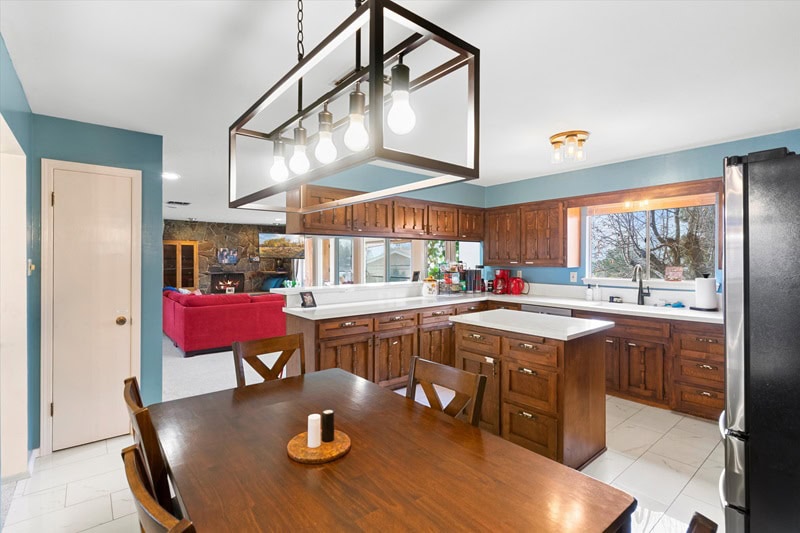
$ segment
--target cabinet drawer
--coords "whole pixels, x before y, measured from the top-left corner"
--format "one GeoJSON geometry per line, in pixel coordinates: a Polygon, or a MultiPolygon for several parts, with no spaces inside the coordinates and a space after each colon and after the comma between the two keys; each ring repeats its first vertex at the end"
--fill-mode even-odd
{"type": "Polygon", "coordinates": [[[417,313],[413,311],[400,311],[400,312],[376,316],[375,321],[375,331],[383,331],[407,328],[417,326],[417,313]]]}
{"type": "Polygon", "coordinates": [[[456,332],[456,344],[458,349],[464,349],[483,354],[491,355],[495,357],[500,354],[500,337],[496,335],[490,334],[477,330],[465,327],[457,327],[456,332]]]}
{"type": "Polygon", "coordinates": [[[455,315],[455,309],[452,307],[447,307],[441,308],[425,309],[419,313],[419,323],[422,325],[439,323],[448,321],[450,316],[455,315]]]}
{"type": "Polygon", "coordinates": [[[530,337],[525,338],[505,337],[502,340],[502,354],[513,357],[521,361],[528,362],[553,367],[558,367],[558,355],[559,341],[554,341],[546,340],[542,338],[530,337]]]}
{"type": "Polygon", "coordinates": [[[680,384],[676,384],[674,387],[677,409],[680,411],[712,419],[717,419],[724,408],[725,404],[723,392],[710,388],[680,384]]]}
{"type": "Polygon", "coordinates": [[[720,335],[711,335],[700,333],[681,333],[676,336],[677,351],[676,355],[712,361],[723,365],[725,350],[724,337],[720,335]]]}
{"type": "Polygon", "coordinates": [[[606,335],[619,337],[667,339],[670,335],[670,326],[669,322],[653,318],[642,319],[626,317],[620,315],[575,311],[574,316],[580,318],[585,318],[611,321],[615,323],[615,327],[605,332],[606,335]]]}
{"type": "Polygon", "coordinates": [[[484,311],[488,309],[488,302],[484,301],[479,302],[475,302],[466,304],[461,304],[456,306],[456,313],[457,315],[484,311]]]}
{"type": "Polygon", "coordinates": [[[338,337],[348,335],[352,335],[373,332],[373,323],[372,318],[343,318],[319,323],[319,338],[322,339],[338,337]]]}
{"type": "Polygon", "coordinates": [[[710,361],[689,359],[680,357],[676,359],[676,363],[674,371],[676,381],[702,386],[718,388],[724,388],[725,370],[723,364],[715,363],[710,361]]]}
{"type": "Polygon", "coordinates": [[[521,304],[515,303],[504,302],[496,301],[488,301],[488,310],[501,309],[506,309],[520,311],[521,309],[521,304]]]}
{"type": "Polygon", "coordinates": [[[503,403],[502,410],[502,437],[508,440],[551,459],[556,460],[558,455],[558,424],[557,419],[527,410],[509,403],[503,403]]]}
{"type": "Polygon", "coordinates": [[[531,365],[526,365],[510,360],[505,360],[501,363],[503,370],[503,377],[501,381],[504,400],[514,402],[524,406],[558,415],[557,393],[558,375],[556,371],[545,370],[531,365]]]}

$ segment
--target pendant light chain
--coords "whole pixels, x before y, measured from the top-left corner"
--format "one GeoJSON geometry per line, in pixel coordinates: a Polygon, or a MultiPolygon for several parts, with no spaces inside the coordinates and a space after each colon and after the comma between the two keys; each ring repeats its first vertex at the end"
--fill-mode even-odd
{"type": "MultiPolygon", "coordinates": [[[[298,62],[302,61],[305,53],[304,48],[303,19],[304,15],[303,8],[303,0],[298,0],[297,3],[297,46],[296,44],[298,62]]],[[[302,103],[303,81],[302,76],[298,82],[298,99],[297,108],[298,112],[301,112],[303,107],[302,103]]]]}

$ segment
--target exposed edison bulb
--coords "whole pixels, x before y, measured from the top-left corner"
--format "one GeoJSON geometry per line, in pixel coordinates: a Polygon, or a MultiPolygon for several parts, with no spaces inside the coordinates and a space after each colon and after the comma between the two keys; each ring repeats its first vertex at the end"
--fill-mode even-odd
{"type": "Polygon", "coordinates": [[[399,135],[403,135],[408,133],[414,128],[416,121],[416,117],[414,112],[410,105],[409,88],[409,83],[410,71],[409,67],[403,64],[403,56],[400,54],[398,63],[391,68],[392,88],[392,104],[387,117],[387,123],[391,131],[399,135]]]}
{"type": "Polygon", "coordinates": [[[366,129],[364,121],[365,107],[365,94],[359,90],[359,84],[356,84],[355,90],[350,93],[349,102],[349,124],[344,136],[344,142],[347,148],[354,152],[362,151],[369,145],[369,135],[366,129]]]}
{"type": "Polygon", "coordinates": [[[387,123],[392,132],[399,135],[403,135],[408,133],[413,130],[416,122],[416,116],[410,104],[408,91],[397,90],[392,92],[392,105],[387,117],[387,123]]]}
{"type": "Polygon", "coordinates": [[[282,182],[288,179],[289,175],[289,171],[286,165],[284,153],[284,145],[282,141],[275,141],[274,146],[274,155],[273,164],[270,170],[270,177],[277,182],[282,182]]]}
{"type": "Polygon", "coordinates": [[[571,160],[575,159],[577,148],[577,137],[573,135],[569,135],[566,139],[565,147],[565,151],[564,155],[567,160],[571,160]]]}
{"type": "Polygon", "coordinates": [[[295,141],[293,154],[289,161],[289,167],[291,171],[298,175],[303,174],[309,170],[310,164],[307,154],[307,145],[306,147],[307,136],[305,128],[301,126],[294,129],[294,139],[295,141]]]}
{"type": "Polygon", "coordinates": [[[318,161],[323,164],[327,164],[335,160],[337,156],[337,150],[332,138],[332,133],[329,131],[320,131],[318,135],[319,139],[315,151],[315,156],[318,161]]]}
{"type": "Polygon", "coordinates": [[[327,109],[327,103],[325,103],[323,111],[318,114],[319,122],[318,142],[315,151],[315,156],[318,161],[323,164],[327,164],[335,160],[337,156],[337,150],[332,138],[332,133],[333,115],[327,109]]]}

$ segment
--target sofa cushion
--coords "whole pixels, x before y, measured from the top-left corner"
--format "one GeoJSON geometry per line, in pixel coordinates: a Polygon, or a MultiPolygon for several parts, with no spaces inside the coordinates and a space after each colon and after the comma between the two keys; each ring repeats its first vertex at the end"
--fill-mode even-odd
{"type": "Polygon", "coordinates": [[[183,296],[181,293],[176,290],[174,291],[166,291],[162,294],[168,298],[172,300],[177,301],[183,296]]]}
{"type": "Polygon", "coordinates": [[[177,302],[187,307],[202,307],[223,305],[247,303],[250,303],[250,295],[239,293],[241,294],[221,294],[199,295],[190,294],[186,295],[181,295],[177,302]]]}
{"type": "Polygon", "coordinates": [[[264,294],[262,295],[251,295],[251,299],[253,303],[258,303],[268,301],[278,301],[283,302],[284,298],[283,295],[277,294],[264,294]]]}

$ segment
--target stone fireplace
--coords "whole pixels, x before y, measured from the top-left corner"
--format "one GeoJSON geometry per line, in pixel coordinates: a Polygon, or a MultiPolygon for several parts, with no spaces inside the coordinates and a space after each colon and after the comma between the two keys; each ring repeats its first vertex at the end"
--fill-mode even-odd
{"type": "Polygon", "coordinates": [[[245,291],[245,273],[227,272],[209,272],[210,279],[209,294],[215,294],[226,293],[228,287],[233,287],[235,293],[241,293],[245,291]]]}

